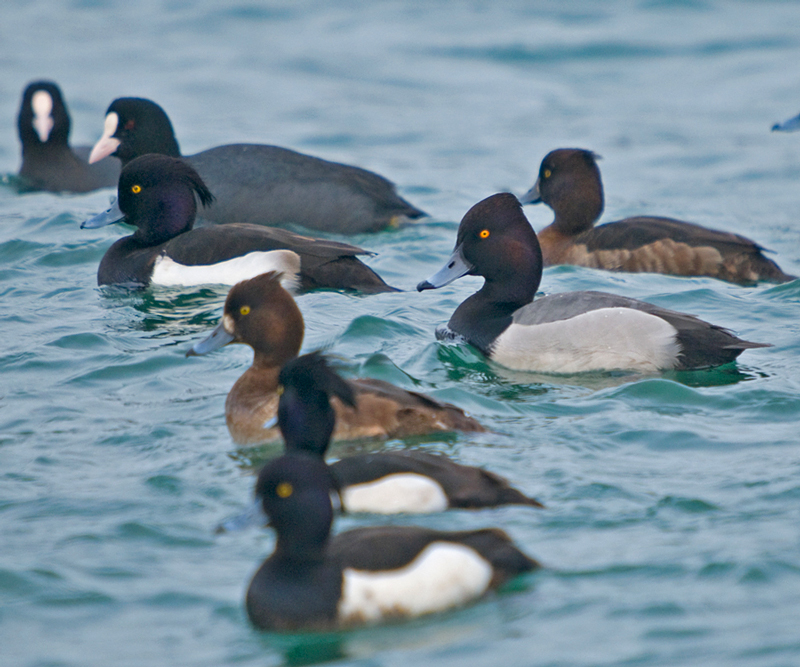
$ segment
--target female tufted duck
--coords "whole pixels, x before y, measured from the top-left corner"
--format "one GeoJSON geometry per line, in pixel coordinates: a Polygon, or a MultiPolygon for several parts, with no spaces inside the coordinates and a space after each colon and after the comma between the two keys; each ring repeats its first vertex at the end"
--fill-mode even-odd
{"type": "MultiPolygon", "coordinates": [[[[276,415],[278,403],[278,378],[281,367],[299,354],[304,334],[303,318],[293,298],[281,285],[277,273],[268,273],[237,284],[230,291],[226,300],[222,320],[209,337],[193,346],[186,356],[203,355],[230,343],[242,343],[254,348],[253,364],[236,382],[228,395],[225,406],[226,421],[233,440],[239,444],[254,444],[277,439],[278,429],[264,425],[276,415]]],[[[357,405],[355,409],[345,406],[335,397],[332,402],[337,413],[336,439],[378,438],[403,437],[456,430],[469,431],[485,431],[481,425],[458,408],[420,393],[410,392],[380,380],[364,378],[348,381],[355,392],[357,405]]]]}
{"type": "MultiPolygon", "coordinates": [[[[453,508],[479,508],[511,504],[543,507],[540,503],[510,486],[505,479],[479,468],[461,465],[442,455],[412,450],[378,452],[348,456],[329,465],[343,506],[347,512],[368,512],[389,514],[404,512],[433,512],[453,508]]],[[[324,458],[334,429],[336,414],[330,399],[336,396],[346,407],[355,408],[357,404],[353,385],[340,377],[330,368],[324,356],[318,353],[308,353],[286,363],[279,375],[280,397],[278,411],[278,424],[284,439],[287,452],[302,451],[324,458]]]]}
{"type": "Polygon", "coordinates": [[[542,162],[536,183],[520,200],[523,204],[544,202],[555,211],[555,221],[538,234],[545,265],[570,264],[617,271],[658,273],[686,276],[708,276],[740,284],[753,284],[759,281],[788,282],[796,278],[784,273],[774,262],[763,255],[761,246],[740,235],[705,228],[695,224],[663,217],[639,216],[593,227],[603,210],[603,190],[595,153],[580,149],[558,149],[549,153],[542,162]]]}

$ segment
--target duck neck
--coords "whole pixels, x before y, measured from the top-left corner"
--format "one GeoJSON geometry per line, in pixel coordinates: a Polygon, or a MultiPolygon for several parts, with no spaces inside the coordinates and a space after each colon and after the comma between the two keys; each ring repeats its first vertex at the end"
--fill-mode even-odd
{"type": "Polygon", "coordinates": [[[330,404],[330,399],[325,392],[315,392],[301,396],[300,393],[291,388],[285,388],[280,401],[278,411],[278,423],[284,438],[287,452],[300,451],[323,457],[328,448],[335,424],[335,413],[330,404]]]}
{"type": "Polygon", "coordinates": [[[496,262],[482,270],[485,281],[482,287],[474,296],[487,304],[491,304],[498,311],[511,312],[531,302],[540,284],[542,273],[542,254],[534,232],[530,229],[531,238],[510,242],[506,245],[502,262],[496,262]]]}
{"type": "Polygon", "coordinates": [[[539,285],[539,279],[531,275],[517,276],[513,281],[503,280],[486,280],[483,286],[474,296],[487,303],[491,303],[496,313],[510,313],[532,301],[539,285]]]}
{"type": "Polygon", "coordinates": [[[584,180],[578,184],[571,184],[556,196],[553,201],[549,202],[555,213],[555,219],[551,226],[563,234],[573,236],[589,230],[601,216],[604,206],[604,199],[602,186],[598,171],[596,179],[584,180]]]}
{"type": "Polygon", "coordinates": [[[278,383],[278,377],[280,370],[285,364],[298,356],[300,343],[293,343],[286,340],[286,343],[273,346],[269,346],[269,350],[254,348],[254,356],[251,368],[258,370],[261,373],[269,372],[274,379],[274,386],[277,387],[278,383]]]}
{"type": "Polygon", "coordinates": [[[333,512],[330,500],[328,486],[315,491],[315,501],[304,507],[302,522],[295,516],[272,517],[272,524],[276,530],[277,540],[274,555],[278,560],[299,565],[315,565],[324,560],[333,519],[333,512]]]}
{"type": "Polygon", "coordinates": [[[483,287],[476,293],[464,301],[455,311],[448,324],[450,330],[463,336],[473,345],[486,354],[490,353],[493,342],[512,322],[514,312],[532,301],[539,284],[540,268],[539,274],[529,271],[515,280],[497,280],[487,279],[483,287]]]}
{"type": "Polygon", "coordinates": [[[146,212],[146,218],[139,223],[133,238],[142,245],[148,247],[164,243],[193,228],[196,215],[196,205],[193,193],[189,192],[188,196],[184,193],[180,196],[165,197],[151,210],[146,212]]]}
{"type": "Polygon", "coordinates": [[[295,570],[308,568],[316,566],[324,562],[327,543],[327,539],[321,543],[315,540],[302,540],[298,541],[296,537],[290,538],[278,536],[273,557],[276,561],[295,570]]]}
{"type": "Polygon", "coordinates": [[[259,363],[259,358],[257,354],[253,363],[249,369],[239,378],[241,380],[246,378],[256,384],[258,393],[271,393],[276,391],[279,385],[278,378],[280,368],[280,364],[276,365],[271,362],[267,362],[259,363]]]}
{"type": "Polygon", "coordinates": [[[455,311],[448,324],[450,330],[463,336],[475,347],[488,354],[494,341],[510,324],[516,310],[532,302],[540,282],[542,271],[542,257],[538,242],[534,241],[512,243],[507,246],[502,262],[497,262],[482,271],[485,281],[481,289],[463,302],[455,311]]]}
{"type": "Polygon", "coordinates": [[[577,200],[571,201],[565,209],[557,211],[555,218],[551,226],[563,234],[570,236],[576,235],[591,229],[602,213],[603,207],[601,202],[599,205],[595,202],[591,203],[585,208],[581,208],[577,200]]]}

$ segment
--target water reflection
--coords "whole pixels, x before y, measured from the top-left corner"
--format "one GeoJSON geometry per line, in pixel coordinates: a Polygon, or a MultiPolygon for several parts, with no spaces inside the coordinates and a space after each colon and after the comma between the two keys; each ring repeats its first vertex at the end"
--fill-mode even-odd
{"type": "Polygon", "coordinates": [[[290,667],[298,667],[325,663],[350,657],[346,650],[345,637],[338,633],[323,633],[319,634],[302,634],[281,636],[277,635],[269,635],[269,643],[275,645],[284,656],[284,664],[290,667]]]}
{"type": "MultiPolygon", "coordinates": [[[[347,441],[335,441],[330,444],[327,459],[333,460],[353,455],[382,451],[389,449],[420,449],[445,453],[452,450],[459,440],[459,435],[455,432],[444,432],[404,438],[388,440],[380,438],[369,438],[347,441]]],[[[228,455],[244,471],[254,474],[269,461],[283,454],[283,440],[256,445],[246,445],[238,447],[228,455]]]]}
{"type": "Polygon", "coordinates": [[[735,362],[708,369],[684,370],[670,370],[659,372],[611,371],[598,371],[570,374],[558,374],[513,370],[487,360],[474,348],[465,343],[454,343],[438,344],[437,357],[447,368],[447,374],[450,379],[485,383],[488,396],[511,401],[532,396],[544,395],[554,388],[572,387],[590,392],[617,387],[636,381],[661,377],[692,387],[707,387],[731,385],[739,382],[768,377],[767,373],[740,366],[735,362]]]}
{"type": "Polygon", "coordinates": [[[196,335],[202,332],[213,329],[221,316],[224,303],[229,289],[225,286],[211,286],[189,291],[185,288],[151,288],[143,289],[139,287],[114,285],[101,287],[102,306],[111,311],[118,310],[131,309],[137,317],[128,317],[124,328],[156,333],[152,338],[172,338],[176,336],[196,335]]]}
{"type": "Polygon", "coordinates": [[[438,647],[451,647],[456,644],[479,645],[481,641],[500,632],[505,634],[516,621],[530,614],[534,606],[530,597],[534,590],[533,581],[536,575],[518,577],[502,589],[502,593],[489,596],[473,605],[450,611],[409,620],[392,622],[374,626],[357,628],[350,631],[319,633],[263,633],[263,642],[271,648],[280,652],[287,666],[310,665],[345,659],[363,664],[374,664],[374,656],[387,651],[394,653],[414,651],[434,650],[438,647]]]}

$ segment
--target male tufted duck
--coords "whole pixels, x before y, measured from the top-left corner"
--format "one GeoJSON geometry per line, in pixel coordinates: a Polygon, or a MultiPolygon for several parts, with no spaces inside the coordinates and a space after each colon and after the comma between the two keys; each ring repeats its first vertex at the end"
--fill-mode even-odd
{"type": "MultiPolygon", "coordinates": [[[[299,354],[304,334],[303,318],[293,298],[281,285],[277,273],[268,273],[237,284],[230,291],[227,297],[221,322],[206,339],[196,344],[187,352],[187,356],[203,355],[230,343],[245,343],[254,349],[253,364],[236,382],[227,397],[225,407],[226,421],[233,440],[239,444],[254,444],[277,439],[278,429],[264,425],[276,415],[278,403],[278,378],[281,367],[299,354]]],[[[407,391],[381,380],[365,378],[347,381],[355,391],[357,405],[355,409],[345,406],[336,397],[332,401],[338,415],[334,438],[341,439],[404,437],[442,431],[485,431],[481,425],[458,408],[420,393],[407,391]]]]}
{"type": "Polygon", "coordinates": [[[109,210],[83,223],[82,228],[95,228],[123,220],[137,228],[134,234],[116,241],[104,255],[98,271],[98,284],[168,285],[231,284],[271,270],[295,271],[298,257],[301,289],[329,288],[355,290],[368,293],[396,291],[356,257],[367,252],[357,247],[333,241],[314,239],[285,230],[247,224],[193,228],[197,211],[195,195],[205,207],[213,201],[213,196],[195,170],[182,160],[162,155],[148,154],[130,162],[123,169],[119,182],[117,204],[109,210]]]}
{"type": "MultiPolygon", "coordinates": [[[[347,456],[329,465],[344,509],[349,512],[368,512],[390,514],[404,512],[433,512],[453,508],[478,508],[512,504],[542,507],[541,503],[515,489],[503,478],[479,468],[459,464],[442,455],[412,450],[400,450],[347,456]]],[[[356,398],[353,385],[343,379],[330,368],[324,356],[318,353],[310,353],[288,361],[279,374],[280,397],[278,411],[278,424],[284,439],[287,452],[302,451],[324,457],[334,429],[336,414],[330,402],[334,395],[347,407],[356,408],[356,398]]]]}
{"type": "Polygon", "coordinates": [[[294,451],[269,462],[260,472],[255,491],[258,504],[277,533],[276,549],[254,574],[246,593],[246,609],[252,624],[261,629],[285,631],[308,630],[329,630],[434,613],[466,604],[522,574],[538,568],[539,564],[519,550],[504,531],[495,528],[453,532],[410,526],[379,526],[359,528],[330,537],[333,513],[329,492],[332,482],[328,468],[319,457],[294,451]]]}

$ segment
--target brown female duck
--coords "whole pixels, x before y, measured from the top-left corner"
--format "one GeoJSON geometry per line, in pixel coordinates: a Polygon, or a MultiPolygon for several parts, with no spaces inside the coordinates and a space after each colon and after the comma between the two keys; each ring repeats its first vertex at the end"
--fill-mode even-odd
{"type": "Polygon", "coordinates": [[[740,284],[752,284],[759,281],[788,282],[796,278],[784,273],[776,263],[764,256],[762,247],[741,235],[710,229],[691,223],[664,217],[638,216],[594,227],[603,210],[604,202],[601,178],[594,152],[582,149],[559,149],[551,152],[542,160],[537,182],[520,200],[523,204],[543,202],[553,209],[555,216],[553,223],[538,233],[545,266],[560,264],[570,264],[615,271],[648,272],[685,276],[708,276],[740,284]]]}
{"type": "MultiPolygon", "coordinates": [[[[299,354],[304,334],[303,318],[293,298],[279,283],[280,274],[270,272],[234,285],[227,296],[222,320],[209,337],[193,346],[186,356],[202,355],[230,343],[245,343],[254,349],[254,363],[235,383],[226,400],[225,413],[229,431],[236,444],[253,444],[278,439],[279,433],[275,426],[264,424],[275,417],[279,400],[278,379],[281,367],[299,354]]],[[[356,393],[356,408],[347,407],[337,398],[331,399],[337,414],[334,439],[383,438],[415,436],[433,432],[464,431],[485,431],[482,426],[455,406],[440,402],[424,394],[408,391],[377,379],[362,378],[348,381],[356,393]]]]}

